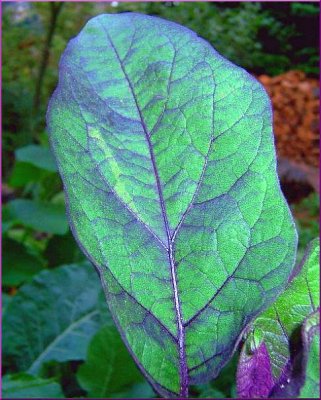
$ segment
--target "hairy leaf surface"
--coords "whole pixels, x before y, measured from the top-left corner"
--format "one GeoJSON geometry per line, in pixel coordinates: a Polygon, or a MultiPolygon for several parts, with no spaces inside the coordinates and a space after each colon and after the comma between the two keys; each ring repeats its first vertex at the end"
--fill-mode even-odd
{"type": "MultiPolygon", "coordinates": [[[[246,352],[248,348],[259,348],[263,342],[266,346],[271,363],[271,368],[274,382],[274,386],[271,390],[271,396],[276,397],[298,396],[300,389],[304,382],[305,371],[306,367],[305,355],[308,351],[309,346],[307,336],[313,329],[307,330],[308,322],[312,321],[310,325],[316,326],[318,322],[312,323],[319,315],[320,278],[319,261],[319,240],[315,239],[309,245],[302,261],[296,268],[285,291],[272,306],[256,319],[246,340],[242,352],[246,352]],[[310,314],[316,317],[307,318],[310,314]]],[[[252,381],[249,373],[248,380],[254,392],[259,390],[254,387],[258,384],[257,380],[252,381]]],[[[257,364],[255,373],[259,375],[262,365],[257,364]]],[[[242,391],[242,382],[238,382],[238,391],[240,396],[242,391]]],[[[241,356],[239,370],[242,370],[244,361],[241,356]]],[[[255,356],[256,349],[251,356],[255,356]]],[[[262,396],[266,398],[266,393],[262,396]]]]}
{"type": "Polygon", "coordinates": [[[277,180],[271,121],[270,102],[261,85],[242,69],[225,60],[206,42],[191,31],[169,21],[137,14],[126,13],[117,15],[101,15],[91,20],[76,38],[71,40],[61,60],[58,86],[50,102],[47,119],[51,142],[64,184],[71,227],[81,247],[98,270],[104,283],[108,302],[124,341],[141,369],[162,396],[186,396],[189,384],[197,384],[217,375],[232,354],[240,334],[249,321],[272,302],[284,288],[294,262],[296,243],[295,229],[277,180]]]}

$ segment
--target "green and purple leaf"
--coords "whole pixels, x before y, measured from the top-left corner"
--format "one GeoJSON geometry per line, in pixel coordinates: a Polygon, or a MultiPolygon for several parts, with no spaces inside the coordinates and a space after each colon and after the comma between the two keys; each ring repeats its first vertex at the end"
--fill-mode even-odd
{"type": "Polygon", "coordinates": [[[283,371],[280,378],[270,393],[270,398],[320,398],[320,359],[319,355],[320,335],[319,309],[306,318],[301,328],[299,340],[294,345],[290,343],[291,353],[291,357],[283,371]]]}
{"type": "Polygon", "coordinates": [[[186,28],[158,18],[132,13],[101,15],[91,20],[75,39],[71,40],[60,62],[59,84],[50,101],[47,118],[51,142],[64,186],[71,229],[80,246],[99,272],[114,319],[129,350],[140,368],[154,388],[164,397],[187,396],[189,385],[204,382],[216,376],[232,355],[242,332],[250,321],[271,304],[284,289],[293,268],[297,240],[295,228],[277,179],[270,100],[261,85],[246,72],[220,56],[208,43],[186,28]]]}
{"type": "Polygon", "coordinates": [[[240,355],[239,366],[237,373],[237,378],[238,396],[241,398],[253,399],[251,398],[267,398],[274,386],[274,382],[272,372],[269,354],[264,342],[261,342],[257,348],[254,343],[253,348],[246,348],[249,346],[244,346],[240,355]]]}
{"type": "MultiPolygon", "coordinates": [[[[311,338],[316,331],[319,324],[319,302],[320,288],[319,281],[320,277],[319,264],[319,240],[315,239],[310,244],[302,261],[296,268],[285,291],[272,306],[256,319],[244,344],[242,353],[246,352],[248,348],[260,348],[263,343],[266,348],[271,364],[271,373],[273,377],[274,384],[270,391],[269,396],[274,398],[297,397],[305,381],[311,338]]],[[[261,398],[268,396],[260,392],[260,383],[251,377],[256,374],[262,375],[261,368],[267,369],[255,361],[256,352],[252,352],[252,370],[247,374],[247,365],[241,355],[238,371],[242,371],[242,381],[238,379],[238,393],[241,398],[246,396],[242,396],[244,381],[251,383],[249,390],[261,394],[261,398]]],[[[311,378],[316,375],[310,366],[311,378]]]]}

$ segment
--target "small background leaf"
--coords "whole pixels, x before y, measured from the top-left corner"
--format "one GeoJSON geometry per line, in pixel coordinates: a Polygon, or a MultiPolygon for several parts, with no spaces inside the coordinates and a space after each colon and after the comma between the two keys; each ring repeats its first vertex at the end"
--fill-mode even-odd
{"type": "Polygon", "coordinates": [[[13,296],[11,296],[6,293],[2,293],[2,317],[6,311],[7,308],[11,301],[12,297],[13,296]]]}
{"type": "Polygon", "coordinates": [[[13,240],[5,238],[3,241],[3,247],[5,250],[3,256],[3,261],[2,282],[5,287],[9,287],[11,286],[16,287],[29,280],[37,273],[40,272],[43,267],[43,262],[33,255],[28,252],[25,246],[13,240]]]}
{"type": "Polygon", "coordinates": [[[125,399],[132,398],[152,398],[156,397],[155,393],[148,382],[142,382],[141,383],[137,383],[133,385],[132,385],[130,389],[126,391],[114,394],[113,393],[113,398],[121,398],[125,399]]]}
{"type": "Polygon", "coordinates": [[[225,394],[219,390],[214,388],[209,385],[204,385],[204,387],[200,392],[198,396],[200,398],[206,398],[215,399],[226,398],[225,394]]]}
{"type": "Polygon", "coordinates": [[[49,271],[44,271],[34,277],[31,283],[23,286],[10,302],[3,320],[3,350],[6,362],[10,367],[19,371],[27,370],[32,373],[38,372],[42,364],[50,360],[64,361],[85,359],[87,347],[92,335],[96,333],[100,326],[100,318],[98,308],[101,290],[98,276],[89,263],[63,266],[49,271]]]}
{"type": "Polygon", "coordinates": [[[69,230],[66,235],[56,235],[49,239],[47,246],[44,252],[44,256],[48,263],[48,267],[50,268],[65,264],[85,261],[85,257],[80,250],[69,230]]]}
{"type": "Polygon", "coordinates": [[[64,395],[59,384],[55,382],[51,379],[44,379],[24,373],[16,373],[18,374],[4,376],[2,380],[2,394],[3,398],[13,399],[20,398],[26,399],[35,398],[64,398],[64,395]]]}
{"type": "Polygon", "coordinates": [[[88,397],[95,398],[110,398],[116,393],[124,390],[132,384],[143,380],[142,376],[128,352],[117,330],[114,326],[105,326],[94,336],[88,347],[88,352],[86,362],[80,366],[77,376],[79,382],[82,388],[88,392],[88,397]]]}
{"type": "Polygon", "coordinates": [[[31,186],[29,185],[35,182],[39,182],[47,176],[48,176],[48,172],[44,170],[38,168],[31,164],[23,162],[15,162],[13,169],[8,182],[12,187],[17,188],[22,187],[25,185],[31,186]]]}
{"type": "Polygon", "coordinates": [[[11,225],[16,224],[21,224],[41,232],[64,235],[68,230],[68,225],[65,212],[65,208],[60,204],[53,204],[24,199],[15,199],[5,205],[8,219],[8,213],[12,221],[11,225]]]}
{"type": "Polygon", "coordinates": [[[54,158],[50,149],[42,146],[36,145],[29,145],[25,147],[20,148],[15,151],[16,160],[23,162],[28,163],[38,168],[53,172],[56,172],[57,170],[56,164],[54,158]]]}

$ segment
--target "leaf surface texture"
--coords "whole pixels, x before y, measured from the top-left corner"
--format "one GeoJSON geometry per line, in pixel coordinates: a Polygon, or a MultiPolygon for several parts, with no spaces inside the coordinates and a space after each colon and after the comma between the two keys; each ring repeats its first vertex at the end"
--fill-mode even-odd
{"type": "Polygon", "coordinates": [[[50,102],[47,119],[52,145],[65,188],[70,222],[74,234],[85,253],[98,269],[103,280],[109,306],[124,340],[137,363],[157,391],[164,396],[186,396],[189,384],[196,384],[216,375],[232,354],[241,332],[252,318],[269,305],[284,288],[294,262],[296,243],[295,229],[277,180],[271,121],[270,102],[261,85],[242,69],[225,60],[206,42],[190,30],[165,20],[132,13],[101,15],[92,19],[66,49],[60,64],[59,84],[50,102]]]}

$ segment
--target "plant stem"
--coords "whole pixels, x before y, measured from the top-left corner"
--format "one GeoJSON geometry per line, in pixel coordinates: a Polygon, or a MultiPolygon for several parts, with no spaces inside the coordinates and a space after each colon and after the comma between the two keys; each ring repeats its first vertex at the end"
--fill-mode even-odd
{"type": "Polygon", "coordinates": [[[38,114],[41,98],[42,89],[44,77],[48,66],[50,51],[52,44],[54,34],[57,24],[57,20],[60,12],[64,4],[63,2],[53,2],[49,3],[50,7],[50,20],[46,38],[42,52],[42,57],[38,73],[35,90],[33,105],[33,114],[36,115],[38,114]]]}

